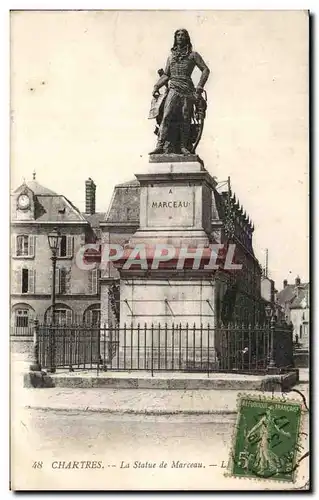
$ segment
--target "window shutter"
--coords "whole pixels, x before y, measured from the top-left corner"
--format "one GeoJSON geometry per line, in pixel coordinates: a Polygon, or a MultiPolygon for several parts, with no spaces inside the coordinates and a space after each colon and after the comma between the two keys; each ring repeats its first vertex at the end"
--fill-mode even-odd
{"type": "Polygon", "coordinates": [[[35,270],[29,269],[28,276],[28,292],[31,293],[35,293],[35,270]]]}
{"type": "Polygon", "coordinates": [[[89,310],[87,311],[86,312],[86,318],[85,318],[87,323],[90,324],[92,324],[92,312],[93,311],[89,310]]]}
{"type": "Polygon", "coordinates": [[[17,248],[17,235],[13,235],[12,240],[11,255],[13,256],[17,256],[16,250],[17,248]]]}
{"type": "Polygon", "coordinates": [[[97,269],[94,269],[89,272],[89,293],[92,294],[97,294],[97,269]]]}
{"type": "Polygon", "coordinates": [[[71,293],[71,269],[66,269],[66,293],[69,294],[71,293]]]}
{"type": "Polygon", "coordinates": [[[13,279],[11,289],[12,289],[12,293],[22,293],[22,269],[20,268],[18,268],[14,270],[13,275],[13,279]]]}
{"type": "Polygon", "coordinates": [[[72,323],[72,310],[67,309],[66,312],[66,323],[67,325],[71,325],[72,323]]]}
{"type": "Polygon", "coordinates": [[[33,235],[29,235],[28,240],[28,256],[33,257],[34,257],[35,253],[35,236],[33,235]]]}
{"type": "Polygon", "coordinates": [[[73,236],[67,236],[66,243],[66,253],[67,257],[73,257],[73,236]]]}
{"type": "Polygon", "coordinates": [[[55,286],[55,293],[58,294],[60,293],[60,269],[58,268],[56,269],[55,286]]]}
{"type": "Polygon", "coordinates": [[[88,274],[88,294],[92,294],[93,293],[92,290],[93,290],[92,285],[92,270],[90,270],[88,274]]]}

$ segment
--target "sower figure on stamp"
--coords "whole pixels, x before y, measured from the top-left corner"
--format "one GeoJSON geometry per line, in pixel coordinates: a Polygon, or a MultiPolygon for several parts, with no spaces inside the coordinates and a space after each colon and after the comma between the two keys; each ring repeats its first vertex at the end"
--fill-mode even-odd
{"type": "Polygon", "coordinates": [[[174,39],[174,43],[167,61],[165,71],[154,86],[153,95],[155,101],[160,95],[159,91],[164,85],[168,86],[165,101],[161,99],[162,115],[158,133],[158,139],[156,149],[149,154],[174,153],[181,153],[188,156],[194,150],[193,143],[199,142],[201,131],[199,131],[198,140],[193,136],[192,132],[191,123],[192,117],[200,119],[197,123],[201,123],[201,129],[205,117],[206,103],[202,96],[205,84],[208,78],[210,71],[200,55],[192,50],[192,46],[188,32],[184,29],[180,29],[175,32],[174,39]],[[196,65],[202,72],[198,85],[195,89],[191,76],[196,65]]]}

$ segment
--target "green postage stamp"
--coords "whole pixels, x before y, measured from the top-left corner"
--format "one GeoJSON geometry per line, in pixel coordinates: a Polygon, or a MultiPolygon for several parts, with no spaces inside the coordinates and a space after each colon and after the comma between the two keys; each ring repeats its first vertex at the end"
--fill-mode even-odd
{"type": "Polygon", "coordinates": [[[238,414],[230,462],[230,475],[243,478],[268,479],[290,481],[294,481],[297,464],[297,459],[302,412],[302,403],[294,400],[283,400],[278,398],[274,399],[240,395],[238,405],[238,414]]]}

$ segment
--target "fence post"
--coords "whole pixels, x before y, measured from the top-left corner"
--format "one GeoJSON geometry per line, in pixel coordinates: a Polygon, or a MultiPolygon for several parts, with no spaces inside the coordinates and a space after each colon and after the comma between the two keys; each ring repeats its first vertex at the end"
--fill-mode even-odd
{"type": "MultiPolygon", "coordinates": [[[[72,346],[73,338],[73,331],[74,331],[75,335],[74,336],[76,341],[77,338],[76,333],[72,328],[71,326],[69,333],[70,331],[70,341],[69,358],[69,372],[74,372],[73,363],[72,364],[73,350],[72,346]]],[[[75,353],[76,351],[76,344],[75,346],[75,353]]],[[[80,345],[79,346],[80,348],[80,345]]]]}
{"type": "Polygon", "coordinates": [[[274,358],[274,341],[275,327],[275,323],[276,321],[274,316],[272,315],[270,323],[270,344],[269,363],[267,369],[268,373],[277,373],[277,369],[274,358]]]}
{"type": "Polygon", "coordinates": [[[39,323],[38,319],[34,319],[33,336],[33,361],[29,368],[31,372],[32,371],[41,371],[41,366],[39,362],[39,323]]]}

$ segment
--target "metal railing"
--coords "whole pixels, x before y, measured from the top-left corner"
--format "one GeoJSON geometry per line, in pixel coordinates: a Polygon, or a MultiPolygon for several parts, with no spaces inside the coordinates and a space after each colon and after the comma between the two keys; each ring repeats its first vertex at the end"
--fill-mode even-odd
{"type": "Polygon", "coordinates": [[[27,326],[11,326],[10,333],[11,336],[16,337],[31,337],[32,339],[34,332],[34,324],[30,322],[31,323],[27,326]]]}
{"type": "Polygon", "coordinates": [[[113,326],[93,326],[86,324],[75,324],[63,326],[36,323],[36,333],[39,361],[42,367],[67,368],[71,371],[78,370],[93,370],[100,371],[117,370],[124,371],[147,370],[153,373],[158,371],[217,372],[258,373],[267,372],[270,359],[275,359],[275,363],[278,368],[293,367],[292,342],[292,333],[288,325],[277,328],[269,324],[260,326],[250,326],[233,324],[212,329],[211,325],[153,324],[113,326]],[[273,334],[274,342],[269,341],[273,334]],[[270,353],[273,346],[274,352],[270,353]]]}

